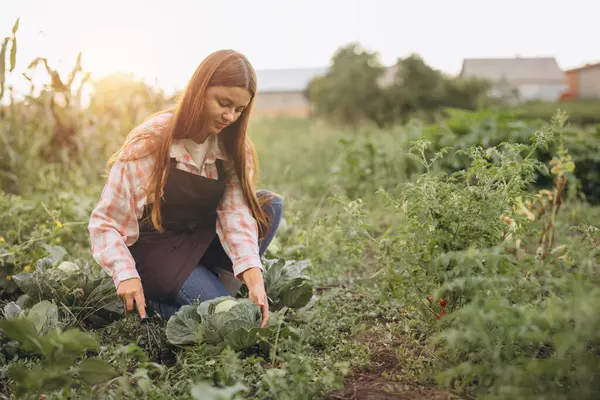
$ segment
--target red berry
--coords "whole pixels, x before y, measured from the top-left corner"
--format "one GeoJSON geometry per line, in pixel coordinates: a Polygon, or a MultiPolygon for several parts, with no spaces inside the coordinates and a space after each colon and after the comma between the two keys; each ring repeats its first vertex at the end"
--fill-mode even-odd
{"type": "Polygon", "coordinates": [[[441,313],[441,316],[445,316],[446,315],[446,311],[444,309],[441,313]]]}
{"type": "Polygon", "coordinates": [[[436,316],[438,320],[442,317],[441,316],[440,314],[436,314],[438,315],[436,316]]]}
{"type": "Polygon", "coordinates": [[[447,303],[446,302],[442,297],[440,300],[440,305],[441,307],[445,307],[447,303]]]}

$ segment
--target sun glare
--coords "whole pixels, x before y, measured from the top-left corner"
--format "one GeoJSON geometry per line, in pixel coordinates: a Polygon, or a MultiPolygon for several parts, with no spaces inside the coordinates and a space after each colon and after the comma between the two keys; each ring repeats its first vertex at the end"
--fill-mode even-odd
{"type": "Polygon", "coordinates": [[[132,73],[140,77],[148,77],[156,74],[155,64],[152,59],[151,52],[144,50],[148,43],[139,39],[145,36],[142,31],[125,28],[113,27],[99,32],[95,32],[88,36],[79,40],[79,47],[82,53],[82,65],[84,70],[90,72],[92,79],[98,79],[110,74],[120,72],[132,73]]]}

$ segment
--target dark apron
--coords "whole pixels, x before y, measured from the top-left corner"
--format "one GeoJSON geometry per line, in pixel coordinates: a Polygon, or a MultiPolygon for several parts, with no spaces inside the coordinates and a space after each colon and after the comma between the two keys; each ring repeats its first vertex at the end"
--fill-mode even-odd
{"type": "MultiPolygon", "coordinates": [[[[214,248],[219,239],[216,234],[217,210],[225,188],[225,174],[221,160],[217,158],[218,180],[212,179],[177,169],[175,159],[171,158],[171,167],[164,189],[164,195],[160,205],[164,232],[158,232],[153,228],[149,218],[152,205],[147,205],[139,222],[140,232],[138,240],[129,248],[136,263],[136,268],[140,276],[146,299],[159,301],[171,298],[178,293],[184,282],[206,253],[209,246],[214,248]]],[[[216,257],[223,262],[225,267],[232,264],[226,255],[223,259],[224,252],[216,257]]],[[[241,284],[231,273],[233,279],[241,284]]]]}

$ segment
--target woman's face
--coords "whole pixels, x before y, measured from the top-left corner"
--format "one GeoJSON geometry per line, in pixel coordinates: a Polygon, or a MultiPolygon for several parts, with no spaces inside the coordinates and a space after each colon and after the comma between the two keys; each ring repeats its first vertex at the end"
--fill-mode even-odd
{"type": "Polygon", "coordinates": [[[211,86],[206,90],[202,116],[204,121],[204,133],[210,135],[218,135],[223,129],[232,124],[238,119],[251,100],[251,93],[245,88],[225,86],[211,86]]]}

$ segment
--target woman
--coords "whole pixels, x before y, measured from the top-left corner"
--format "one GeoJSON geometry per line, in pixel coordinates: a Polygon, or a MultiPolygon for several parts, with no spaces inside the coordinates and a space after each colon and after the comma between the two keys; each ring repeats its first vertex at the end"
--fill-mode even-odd
{"type": "Polygon", "coordinates": [[[123,300],[126,312],[134,310],[134,302],[142,319],[146,317],[146,300],[163,318],[168,318],[183,305],[237,293],[242,283],[247,285],[250,299],[261,307],[263,318],[261,326],[267,326],[269,311],[262,274],[263,268],[260,259],[274,235],[281,217],[282,201],[278,196],[266,191],[255,192],[256,153],[246,133],[249,118],[256,92],[256,75],[248,60],[237,51],[222,50],[209,55],[198,67],[181,96],[175,109],[157,114],[133,130],[122,147],[107,163],[108,178],[98,203],[91,215],[88,229],[91,239],[93,256],[100,266],[111,272],[119,297],[123,300]]]}

